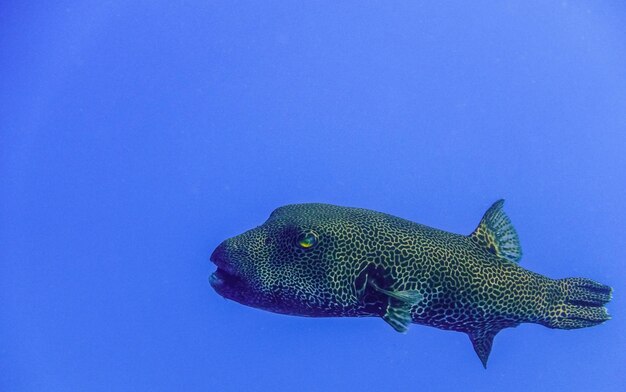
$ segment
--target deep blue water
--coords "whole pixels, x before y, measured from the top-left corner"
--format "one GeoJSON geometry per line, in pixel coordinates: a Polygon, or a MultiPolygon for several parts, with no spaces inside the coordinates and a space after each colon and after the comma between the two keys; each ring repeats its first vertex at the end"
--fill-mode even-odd
{"type": "Polygon", "coordinates": [[[62,1],[37,4],[5,0],[0,7],[0,391],[544,391],[626,391],[626,281],[626,8],[618,2],[281,2],[134,1],[62,1]],[[487,370],[483,370],[466,335],[414,325],[406,336],[396,333],[380,319],[311,319],[272,314],[224,300],[209,287],[210,253],[222,240],[262,223],[276,206],[299,202],[322,202],[375,209],[457,233],[471,233],[488,205],[503,196],[524,248],[523,267],[553,277],[584,276],[615,287],[611,322],[592,328],[564,332],[527,324],[498,334],[487,370]]]}

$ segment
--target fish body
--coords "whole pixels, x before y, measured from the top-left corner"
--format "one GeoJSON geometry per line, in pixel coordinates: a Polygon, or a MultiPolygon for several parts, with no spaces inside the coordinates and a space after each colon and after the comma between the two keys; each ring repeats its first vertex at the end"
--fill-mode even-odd
{"type": "Polygon", "coordinates": [[[380,317],[399,332],[406,332],[411,323],[467,333],[485,368],[495,335],[501,330],[524,323],[537,323],[552,328],[567,329],[587,327],[602,323],[610,318],[604,305],[611,299],[611,288],[586,278],[551,279],[520,267],[521,250],[517,234],[502,208],[504,201],[498,200],[485,214],[477,228],[469,235],[454,234],[375,211],[316,203],[288,205],[275,210],[264,224],[221,243],[210,257],[219,269],[210,277],[211,285],[219,294],[242,304],[282,314],[316,317],[380,317]]]}

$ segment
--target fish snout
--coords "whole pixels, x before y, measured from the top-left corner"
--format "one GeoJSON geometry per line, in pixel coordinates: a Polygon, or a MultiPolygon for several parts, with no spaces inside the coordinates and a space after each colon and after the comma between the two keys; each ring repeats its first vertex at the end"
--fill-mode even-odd
{"type": "Polygon", "coordinates": [[[233,263],[231,240],[225,240],[212,252],[210,259],[217,267],[216,271],[210,275],[209,282],[214,289],[218,290],[218,292],[222,292],[229,287],[239,286],[243,283],[236,266],[236,255],[233,263]]]}
{"type": "Polygon", "coordinates": [[[209,280],[210,284],[215,288],[224,285],[229,276],[233,276],[233,268],[230,266],[227,249],[227,241],[223,241],[212,253],[210,259],[217,267],[216,271],[210,275],[209,280]]]}
{"type": "Polygon", "coordinates": [[[227,256],[226,245],[226,241],[224,241],[213,251],[210,257],[210,259],[216,266],[220,267],[224,266],[227,262],[228,257],[227,256]]]}

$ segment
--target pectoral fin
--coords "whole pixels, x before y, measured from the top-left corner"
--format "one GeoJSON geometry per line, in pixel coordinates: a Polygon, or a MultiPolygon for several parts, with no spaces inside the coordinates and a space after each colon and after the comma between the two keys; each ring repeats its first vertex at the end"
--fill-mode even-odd
{"type": "Polygon", "coordinates": [[[408,328],[412,321],[411,314],[411,307],[406,305],[402,306],[393,306],[389,304],[386,311],[382,318],[385,321],[398,332],[403,333],[407,332],[408,328]]]}
{"type": "Polygon", "coordinates": [[[389,325],[399,332],[404,333],[408,330],[408,326],[412,323],[411,311],[412,307],[421,301],[423,297],[419,292],[414,290],[398,291],[391,291],[380,288],[374,283],[371,285],[378,291],[388,296],[388,304],[385,313],[382,317],[389,325]]]}

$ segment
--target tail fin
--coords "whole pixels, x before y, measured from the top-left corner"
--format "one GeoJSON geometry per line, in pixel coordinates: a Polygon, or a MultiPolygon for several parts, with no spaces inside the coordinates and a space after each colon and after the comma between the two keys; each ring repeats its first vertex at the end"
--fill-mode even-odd
{"type": "Polygon", "coordinates": [[[607,309],[603,306],[611,300],[612,292],[612,288],[589,279],[583,278],[567,278],[554,281],[555,285],[552,291],[551,305],[548,310],[542,323],[549,328],[566,329],[572,329],[588,327],[600,324],[610,319],[607,309]]]}

